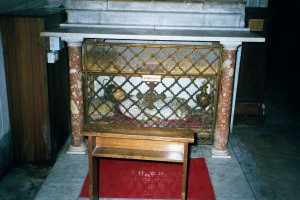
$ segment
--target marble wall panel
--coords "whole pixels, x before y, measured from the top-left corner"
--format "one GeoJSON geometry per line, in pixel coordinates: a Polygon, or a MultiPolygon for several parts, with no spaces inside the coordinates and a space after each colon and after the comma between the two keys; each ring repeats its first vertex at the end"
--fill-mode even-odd
{"type": "MultiPolygon", "coordinates": [[[[12,151],[11,142],[10,127],[9,118],[8,105],[7,96],[6,83],[5,72],[3,54],[3,49],[1,39],[0,41],[0,177],[2,173],[3,174],[6,169],[10,164],[12,160],[12,151]]],[[[1,37],[1,31],[0,33],[0,39],[1,37]]]]}

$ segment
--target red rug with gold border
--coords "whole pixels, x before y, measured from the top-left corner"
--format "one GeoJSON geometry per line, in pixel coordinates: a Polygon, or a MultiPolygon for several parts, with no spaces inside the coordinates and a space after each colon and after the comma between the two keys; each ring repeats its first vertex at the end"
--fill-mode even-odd
{"type": "MultiPolygon", "coordinates": [[[[100,171],[99,175],[100,181],[100,198],[128,198],[151,199],[181,199],[181,187],[182,165],[180,164],[156,162],[138,161],[113,159],[100,159],[100,171]]],[[[203,158],[194,158],[189,160],[188,182],[187,195],[187,199],[207,200],[211,200],[215,199],[213,188],[205,161],[203,158]]],[[[88,197],[88,175],[81,192],[80,197],[88,197]]]]}

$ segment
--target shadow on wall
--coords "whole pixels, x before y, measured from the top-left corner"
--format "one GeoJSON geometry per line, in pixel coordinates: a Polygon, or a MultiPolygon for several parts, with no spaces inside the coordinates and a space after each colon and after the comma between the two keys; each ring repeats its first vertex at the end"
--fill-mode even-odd
{"type": "Polygon", "coordinates": [[[8,109],[7,94],[6,85],[5,72],[3,54],[3,50],[1,36],[1,31],[0,33],[0,177],[3,175],[12,161],[12,153],[11,136],[10,132],[9,115],[8,109]]]}
{"type": "Polygon", "coordinates": [[[49,5],[49,1],[52,1],[50,0],[0,0],[0,13],[2,12],[6,12],[10,10],[17,9],[22,9],[35,8],[49,5]]]}

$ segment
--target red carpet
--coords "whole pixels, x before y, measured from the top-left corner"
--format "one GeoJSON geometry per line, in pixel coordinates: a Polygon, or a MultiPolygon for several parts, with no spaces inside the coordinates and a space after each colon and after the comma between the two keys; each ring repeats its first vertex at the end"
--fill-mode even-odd
{"type": "MultiPolygon", "coordinates": [[[[155,162],[136,161],[126,160],[102,159],[100,161],[100,197],[105,198],[129,198],[158,199],[181,199],[181,186],[182,164],[155,162]]],[[[196,159],[190,159],[189,168],[188,191],[188,199],[207,200],[211,200],[215,199],[215,196],[204,158],[198,158],[196,159]]],[[[88,175],[81,192],[80,197],[88,197],[88,175]]]]}

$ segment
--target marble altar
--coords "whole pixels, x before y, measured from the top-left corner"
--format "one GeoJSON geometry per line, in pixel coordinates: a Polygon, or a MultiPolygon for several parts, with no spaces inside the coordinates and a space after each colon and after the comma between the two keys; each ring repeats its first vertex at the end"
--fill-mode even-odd
{"type": "Polygon", "coordinates": [[[86,149],[82,134],[83,118],[84,113],[83,108],[82,69],[82,44],[85,39],[99,39],[104,41],[131,42],[135,42],[142,43],[146,42],[155,43],[164,43],[169,42],[181,44],[215,44],[222,45],[223,49],[222,67],[220,76],[220,81],[218,105],[214,136],[214,143],[211,151],[213,157],[224,158],[230,157],[228,150],[228,142],[234,77],[235,73],[236,59],[237,48],[244,42],[264,42],[265,39],[253,33],[248,29],[244,28],[245,10],[245,3],[240,0],[194,0],[190,1],[176,0],[172,1],[162,0],[157,1],[135,0],[130,1],[124,0],[66,0],[66,6],[68,17],[68,21],[55,28],[44,31],[40,34],[45,37],[58,37],[67,42],[69,51],[70,73],[71,107],[71,128],[72,132],[71,143],[68,153],[85,153],[86,149]]]}

